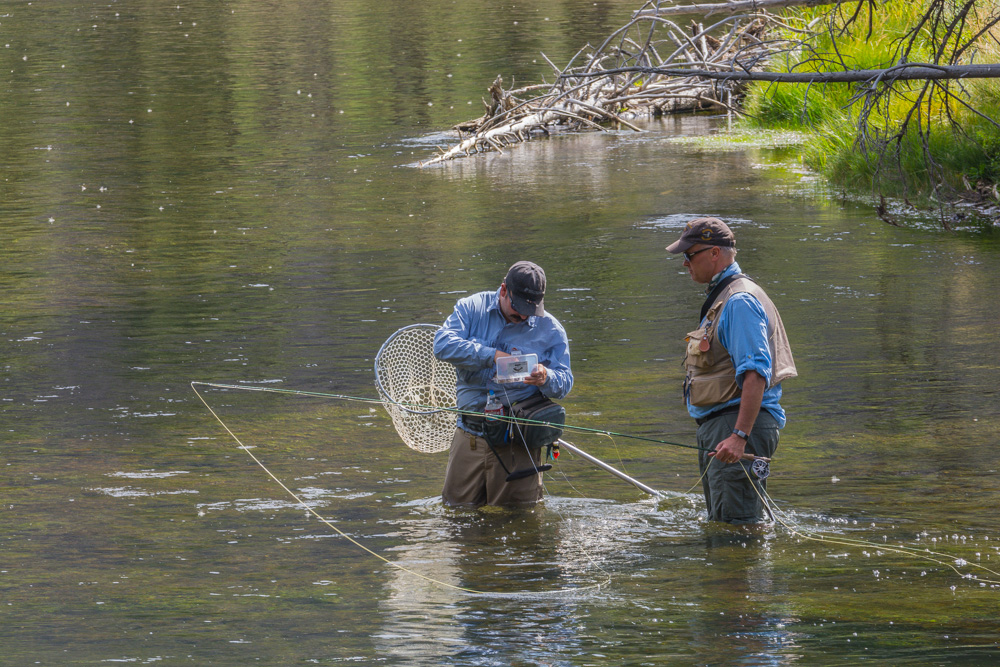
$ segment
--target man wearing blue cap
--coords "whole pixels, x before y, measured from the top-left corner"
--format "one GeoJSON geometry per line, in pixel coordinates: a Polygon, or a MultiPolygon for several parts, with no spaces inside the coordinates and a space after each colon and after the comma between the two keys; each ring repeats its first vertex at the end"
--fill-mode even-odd
{"type": "Polygon", "coordinates": [[[561,399],[571,391],[573,380],[567,335],[559,321],[544,309],[545,273],[536,263],[521,261],[512,265],[498,290],[482,292],[460,299],[434,339],[434,356],[455,365],[457,374],[457,406],[461,412],[451,448],[442,497],[445,504],[454,506],[509,505],[532,505],[542,498],[541,472],[508,481],[509,471],[537,469],[541,464],[542,450],[531,450],[514,442],[488,443],[484,437],[485,417],[476,413],[482,413],[491,390],[506,407],[539,393],[551,399],[561,399]],[[496,380],[496,360],[514,354],[537,354],[538,365],[523,382],[499,384],[496,380]]]}

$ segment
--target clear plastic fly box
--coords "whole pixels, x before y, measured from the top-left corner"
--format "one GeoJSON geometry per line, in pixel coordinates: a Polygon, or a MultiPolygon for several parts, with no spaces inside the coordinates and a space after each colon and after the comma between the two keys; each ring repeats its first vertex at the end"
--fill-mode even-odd
{"type": "Polygon", "coordinates": [[[538,363],[537,354],[525,354],[523,355],[514,355],[506,357],[502,357],[497,360],[497,382],[502,383],[521,382],[530,376],[538,363]]]}

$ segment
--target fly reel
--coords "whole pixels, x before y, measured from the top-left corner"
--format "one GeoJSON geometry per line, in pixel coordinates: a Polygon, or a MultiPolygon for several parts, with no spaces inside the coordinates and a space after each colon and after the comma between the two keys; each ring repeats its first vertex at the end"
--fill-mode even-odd
{"type": "Polygon", "coordinates": [[[769,460],[762,458],[756,458],[751,465],[751,470],[756,477],[762,480],[767,478],[770,473],[769,460]]]}

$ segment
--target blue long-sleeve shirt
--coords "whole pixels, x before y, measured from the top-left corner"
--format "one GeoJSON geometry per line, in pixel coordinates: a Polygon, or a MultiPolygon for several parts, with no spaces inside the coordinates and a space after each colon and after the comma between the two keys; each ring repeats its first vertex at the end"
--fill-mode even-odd
{"type": "MultiPolygon", "coordinates": [[[[780,404],[782,389],[780,384],[771,386],[773,362],[768,342],[768,317],[761,303],[751,294],[742,292],[732,295],[721,311],[717,327],[718,339],[728,352],[735,367],[737,384],[742,388],[744,375],[749,370],[755,371],[765,379],[767,386],[763,395],[761,408],[769,411],[777,420],[779,427],[783,427],[786,421],[785,413],[780,404]]],[[[736,398],[727,402],[709,406],[694,406],[688,403],[689,414],[694,418],[701,418],[721,409],[739,404],[740,399],[736,398]]],[[[738,263],[734,262],[713,279],[709,289],[727,276],[741,272],[738,263]]]]}
{"type": "MultiPolygon", "coordinates": [[[[457,372],[457,407],[462,410],[481,411],[485,405],[490,389],[506,405],[525,398],[540,390],[548,398],[559,399],[569,394],[573,384],[568,341],[565,330],[555,317],[547,312],[541,316],[533,316],[520,323],[508,323],[500,310],[498,291],[485,291],[461,299],[434,338],[434,354],[438,359],[453,364],[457,372]],[[536,354],[539,363],[547,367],[547,380],[541,387],[520,383],[496,383],[494,355],[497,350],[512,354],[536,354]]],[[[460,418],[459,425],[464,427],[460,418]]]]}

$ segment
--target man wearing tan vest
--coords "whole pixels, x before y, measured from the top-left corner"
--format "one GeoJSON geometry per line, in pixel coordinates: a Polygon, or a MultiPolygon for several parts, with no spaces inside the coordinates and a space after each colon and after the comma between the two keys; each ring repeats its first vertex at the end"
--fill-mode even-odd
{"type": "Polygon", "coordinates": [[[797,375],[785,330],[775,306],[761,288],[741,272],[736,260],[735,238],[729,227],[720,219],[708,217],[689,221],[679,239],[665,249],[684,255],[684,265],[695,282],[707,285],[708,296],[702,308],[697,329],[688,334],[686,341],[684,396],[689,413],[698,423],[699,462],[709,519],[734,524],[757,523],[764,519],[760,494],[766,483],[764,479],[757,480],[743,454],[772,457],[778,443],[778,431],[787,421],[780,403],[783,380],[797,375]]]}

